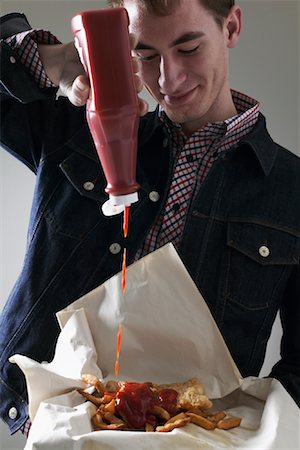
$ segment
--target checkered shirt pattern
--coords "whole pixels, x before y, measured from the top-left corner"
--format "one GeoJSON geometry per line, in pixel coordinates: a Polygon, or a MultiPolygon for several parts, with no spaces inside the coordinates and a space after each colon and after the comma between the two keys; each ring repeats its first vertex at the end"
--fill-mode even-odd
{"type": "Polygon", "coordinates": [[[39,55],[37,49],[37,44],[59,44],[60,42],[57,38],[48,31],[38,30],[27,30],[29,31],[22,32],[5,39],[5,41],[11,48],[15,50],[20,59],[21,63],[28,69],[30,73],[41,88],[51,87],[55,86],[47,76],[45,72],[39,55]]]}
{"type": "Polygon", "coordinates": [[[30,419],[27,419],[27,420],[24,425],[20,428],[21,433],[27,438],[28,438],[29,433],[31,425],[31,423],[30,419]]]}
{"type": "Polygon", "coordinates": [[[174,171],[168,196],[162,213],[151,229],[142,246],[138,251],[135,257],[135,261],[167,243],[172,242],[175,248],[179,247],[187,214],[191,201],[198,192],[211,167],[219,156],[235,144],[245,135],[249,133],[257,121],[259,112],[259,103],[246,95],[232,90],[232,96],[238,114],[222,122],[209,123],[187,138],[182,131],[181,126],[170,121],[161,108],[159,112],[159,116],[169,133],[174,159],[174,171]]]}

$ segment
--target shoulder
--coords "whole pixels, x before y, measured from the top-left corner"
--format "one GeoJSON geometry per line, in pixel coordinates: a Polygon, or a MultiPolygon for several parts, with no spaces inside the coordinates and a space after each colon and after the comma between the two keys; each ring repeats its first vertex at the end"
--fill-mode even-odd
{"type": "Polygon", "coordinates": [[[18,33],[29,30],[32,28],[29,23],[25,15],[21,13],[15,12],[10,13],[0,17],[0,40],[5,39],[18,33]]]}

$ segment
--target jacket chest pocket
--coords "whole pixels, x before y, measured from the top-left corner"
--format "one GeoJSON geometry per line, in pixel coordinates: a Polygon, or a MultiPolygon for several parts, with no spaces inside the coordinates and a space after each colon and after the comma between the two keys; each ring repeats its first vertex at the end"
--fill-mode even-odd
{"type": "Polygon", "coordinates": [[[104,191],[106,184],[104,176],[98,163],[77,153],[73,153],[66,159],[59,166],[63,174],[53,193],[45,211],[45,218],[55,232],[76,239],[82,239],[99,221],[103,220],[103,214],[101,210],[102,204],[107,200],[107,196],[104,191]]]}
{"type": "Polygon", "coordinates": [[[228,265],[226,285],[226,298],[237,306],[250,311],[267,309],[273,300],[281,296],[290,273],[294,266],[299,264],[300,248],[300,240],[298,236],[267,226],[250,223],[235,222],[228,225],[227,236],[227,245],[229,249],[228,256],[228,265]]]}

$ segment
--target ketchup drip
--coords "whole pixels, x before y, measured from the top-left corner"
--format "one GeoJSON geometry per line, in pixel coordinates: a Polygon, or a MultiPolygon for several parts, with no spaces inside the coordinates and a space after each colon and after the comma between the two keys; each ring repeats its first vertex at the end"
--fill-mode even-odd
{"type": "Polygon", "coordinates": [[[126,271],[127,267],[126,262],[126,248],[124,248],[123,254],[122,271],[121,288],[122,286],[122,294],[125,295],[126,287],[126,271]]]}
{"type": "Polygon", "coordinates": [[[126,238],[128,233],[128,229],[129,217],[130,206],[125,206],[124,211],[123,229],[123,234],[125,239],[126,238]]]}
{"type": "MultiPolygon", "coordinates": [[[[116,358],[115,367],[115,373],[116,377],[118,377],[119,369],[119,360],[121,348],[122,332],[122,326],[120,323],[117,338],[116,358]]],[[[126,272],[127,266],[126,257],[127,255],[126,248],[124,245],[122,264],[122,270],[121,285],[123,297],[125,295],[126,287],[126,272]]],[[[128,233],[129,215],[130,208],[129,206],[125,206],[124,210],[123,225],[123,235],[126,240],[126,238],[128,233]]]]}
{"type": "MultiPolygon", "coordinates": [[[[125,294],[126,288],[126,270],[127,266],[126,259],[127,254],[126,250],[126,246],[124,246],[123,254],[122,269],[122,279],[121,283],[123,296],[125,294]]],[[[124,208],[123,227],[123,234],[125,240],[127,238],[129,222],[129,216],[130,206],[125,206],[124,208]]]]}
{"type": "Polygon", "coordinates": [[[177,391],[170,389],[164,389],[155,394],[147,384],[142,383],[126,382],[119,390],[116,395],[116,411],[125,418],[129,425],[135,429],[143,429],[148,422],[156,427],[156,419],[152,412],[154,406],[157,405],[162,406],[170,412],[176,412],[177,398],[177,391]]]}
{"type": "Polygon", "coordinates": [[[119,328],[117,338],[116,358],[115,367],[115,373],[116,377],[118,376],[119,368],[119,359],[121,347],[122,331],[122,326],[123,325],[119,324],[119,328]]]}

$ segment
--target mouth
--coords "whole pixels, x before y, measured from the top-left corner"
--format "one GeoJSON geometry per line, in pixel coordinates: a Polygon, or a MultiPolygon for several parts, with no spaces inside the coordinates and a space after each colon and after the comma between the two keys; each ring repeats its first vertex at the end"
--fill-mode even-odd
{"type": "Polygon", "coordinates": [[[196,92],[197,88],[197,86],[183,93],[182,93],[176,95],[172,95],[162,94],[164,100],[167,105],[171,107],[173,106],[177,106],[185,104],[192,100],[196,92]]]}

